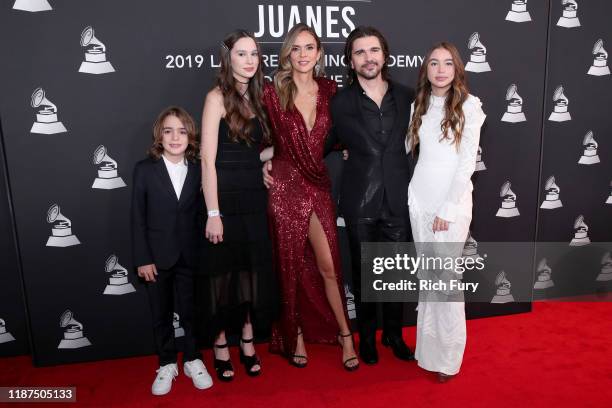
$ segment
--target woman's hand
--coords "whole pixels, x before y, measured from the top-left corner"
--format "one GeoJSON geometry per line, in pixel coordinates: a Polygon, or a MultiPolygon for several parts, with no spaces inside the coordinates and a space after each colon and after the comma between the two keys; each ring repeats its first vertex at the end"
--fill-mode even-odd
{"type": "Polygon", "coordinates": [[[434,233],[436,232],[447,231],[449,226],[449,222],[436,216],[433,223],[433,227],[432,229],[434,233]]]}
{"type": "Polygon", "coordinates": [[[273,184],[273,178],[270,174],[272,170],[272,162],[270,161],[266,161],[263,166],[262,168],[263,178],[263,182],[266,188],[269,189],[273,184]]]}
{"type": "Polygon", "coordinates": [[[211,243],[216,244],[223,241],[223,225],[220,216],[215,216],[213,217],[208,217],[205,230],[205,236],[211,243]]]}

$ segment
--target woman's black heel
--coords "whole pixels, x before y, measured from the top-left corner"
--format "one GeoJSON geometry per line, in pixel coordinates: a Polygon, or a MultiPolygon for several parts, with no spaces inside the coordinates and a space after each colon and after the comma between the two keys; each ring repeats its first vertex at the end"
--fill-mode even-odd
{"type": "MultiPolygon", "coordinates": [[[[229,375],[224,375],[225,373],[230,372],[234,372],[234,368],[230,359],[224,360],[217,359],[215,354],[214,362],[214,366],[217,376],[218,380],[225,382],[229,382],[233,380],[235,374],[229,375]]],[[[227,343],[219,345],[215,344],[213,347],[217,349],[222,349],[228,347],[227,343]]]]}
{"type": "MultiPolygon", "coordinates": [[[[307,365],[307,356],[303,355],[293,354],[290,360],[290,364],[298,368],[305,368],[307,365]],[[296,359],[302,359],[305,361],[296,361],[296,359]]],[[[297,336],[301,336],[302,332],[301,331],[297,333],[297,336]]]]}
{"type": "MultiPolygon", "coordinates": [[[[245,355],[242,347],[240,347],[240,362],[245,366],[246,374],[252,377],[258,376],[261,373],[261,363],[256,353],[251,356],[247,356],[245,355]],[[253,371],[252,369],[255,365],[259,365],[260,367],[258,370],[253,371]]],[[[241,344],[249,343],[253,343],[253,338],[249,339],[241,339],[241,344]]]]}
{"type": "MultiPolygon", "coordinates": [[[[359,367],[358,357],[352,357],[343,361],[343,365],[345,369],[346,370],[350,372],[350,371],[354,371],[358,369],[359,367]],[[354,361],[352,360],[357,360],[357,364],[352,366],[348,365],[347,365],[350,361],[354,361]]],[[[344,338],[346,338],[350,337],[353,342],[352,333],[345,334],[339,333],[338,336],[339,343],[342,348],[344,345],[344,338]]]]}

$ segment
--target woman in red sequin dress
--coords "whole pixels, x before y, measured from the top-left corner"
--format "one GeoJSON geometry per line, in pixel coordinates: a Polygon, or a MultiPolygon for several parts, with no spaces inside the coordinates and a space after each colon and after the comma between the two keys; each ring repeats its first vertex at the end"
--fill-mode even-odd
{"type": "Polygon", "coordinates": [[[297,24],[287,35],[280,52],[279,67],[273,83],[264,86],[264,102],[271,124],[274,148],[274,157],[269,168],[273,181],[269,187],[268,211],[273,242],[274,259],[281,287],[281,314],[273,329],[270,350],[290,357],[290,364],[303,368],[307,362],[305,343],[341,344],[343,350],[342,361],[347,371],[355,370],[359,364],[354,349],[346,311],[337,236],[335,211],[330,189],[331,185],[323,159],[323,150],[326,137],[331,126],[329,103],[337,88],[336,83],[323,77],[323,52],[320,41],[315,32],[305,24],[297,24]]]}

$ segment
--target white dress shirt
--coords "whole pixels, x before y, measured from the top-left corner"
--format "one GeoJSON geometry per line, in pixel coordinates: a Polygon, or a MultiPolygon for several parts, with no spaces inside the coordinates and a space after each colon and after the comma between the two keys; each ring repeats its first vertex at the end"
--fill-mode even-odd
{"type": "Polygon", "coordinates": [[[175,164],[162,155],[166,168],[168,172],[174,189],[178,200],[180,196],[186,177],[188,169],[187,165],[185,160],[181,160],[180,162],[175,164]]]}

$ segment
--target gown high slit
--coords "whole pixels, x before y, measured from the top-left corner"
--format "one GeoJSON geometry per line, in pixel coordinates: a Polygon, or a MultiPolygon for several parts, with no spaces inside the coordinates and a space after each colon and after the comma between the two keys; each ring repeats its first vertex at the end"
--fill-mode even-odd
{"type": "Polygon", "coordinates": [[[302,330],[304,342],[337,344],[338,323],[327,299],[323,279],[317,265],[315,255],[308,238],[309,225],[312,215],[316,215],[325,234],[333,262],[335,275],[345,318],[348,322],[342,279],[334,202],[331,195],[331,184],[323,159],[324,144],[331,125],[329,103],[337,88],[336,82],[323,78],[316,78],[318,86],[315,124],[309,133],[301,113],[295,107],[284,111],[281,106],[273,84],[267,83],[264,88],[264,103],[270,119],[274,149],[271,175],[275,181],[269,190],[268,203],[268,212],[273,249],[273,260],[279,283],[281,300],[280,317],[273,326],[269,351],[289,356],[293,354],[296,347],[298,327],[302,330]]]}

